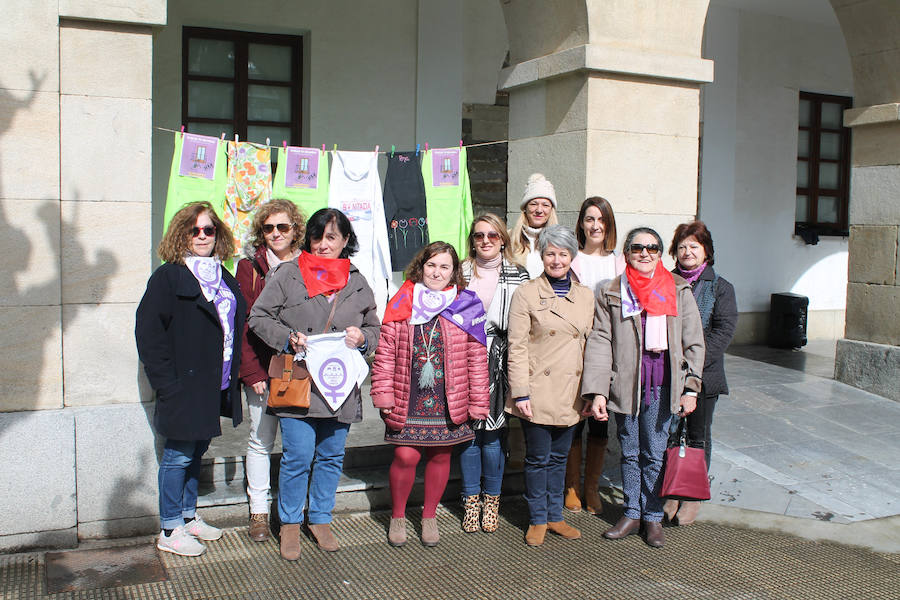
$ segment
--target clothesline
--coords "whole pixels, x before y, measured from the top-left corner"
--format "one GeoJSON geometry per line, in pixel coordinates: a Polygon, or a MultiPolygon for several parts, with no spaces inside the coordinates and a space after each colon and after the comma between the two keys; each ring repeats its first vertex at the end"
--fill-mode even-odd
{"type": "MultiPolygon", "coordinates": [[[[469,144],[460,144],[461,147],[469,148],[483,146],[507,143],[510,141],[508,140],[499,140],[469,144]]],[[[158,126],[154,126],[154,129],[172,133],[184,133],[186,132],[158,126]]],[[[376,152],[379,154],[389,154],[394,152],[396,150],[377,150],[380,146],[376,146],[376,152]]],[[[277,149],[279,147],[268,144],[257,144],[265,146],[269,148],[277,149]]],[[[337,151],[337,146],[335,143],[335,148],[332,150],[324,150],[327,152],[333,152],[337,151]]],[[[267,142],[270,142],[269,138],[267,138],[267,142]]]]}

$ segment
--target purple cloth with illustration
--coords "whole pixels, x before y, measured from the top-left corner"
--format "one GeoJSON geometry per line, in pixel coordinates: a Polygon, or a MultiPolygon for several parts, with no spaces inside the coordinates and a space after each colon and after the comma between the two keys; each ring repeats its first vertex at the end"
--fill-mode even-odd
{"type": "Polygon", "coordinates": [[[236,312],[236,300],[234,295],[222,279],[221,263],[217,258],[207,257],[187,256],[184,263],[195,277],[206,300],[212,302],[218,315],[223,332],[223,360],[221,390],[229,389],[233,356],[233,349],[235,333],[234,328],[234,319],[236,312]]]}
{"type": "Polygon", "coordinates": [[[462,290],[454,301],[447,308],[442,311],[441,315],[476,339],[481,344],[486,346],[487,339],[485,329],[486,314],[483,304],[476,294],[470,290],[462,290]]]}

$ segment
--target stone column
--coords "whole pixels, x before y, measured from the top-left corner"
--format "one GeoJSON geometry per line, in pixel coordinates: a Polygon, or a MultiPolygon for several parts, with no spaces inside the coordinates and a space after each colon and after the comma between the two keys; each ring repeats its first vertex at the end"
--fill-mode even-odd
{"type": "Polygon", "coordinates": [[[838,341],[834,376],[840,381],[900,401],[900,258],[897,253],[900,242],[900,86],[896,74],[900,68],[900,48],[897,44],[896,3],[877,0],[831,0],[846,40],[854,75],[854,108],[844,112],[845,125],[852,128],[852,165],[849,213],[850,229],[845,338],[838,341]]]}
{"type": "Polygon", "coordinates": [[[667,240],[677,224],[696,216],[697,204],[700,84],[712,81],[713,63],[701,58],[701,42],[708,0],[673,3],[665,0],[630,3],[596,0],[547,3],[523,0],[511,0],[502,2],[509,33],[511,67],[501,73],[501,87],[510,93],[508,212],[511,222],[518,218],[520,197],[529,173],[542,172],[555,184],[561,223],[573,226],[581,203],[588,196],[601,195],[614,205],[620,239],[632,226],[651,225],[667,240]]]}

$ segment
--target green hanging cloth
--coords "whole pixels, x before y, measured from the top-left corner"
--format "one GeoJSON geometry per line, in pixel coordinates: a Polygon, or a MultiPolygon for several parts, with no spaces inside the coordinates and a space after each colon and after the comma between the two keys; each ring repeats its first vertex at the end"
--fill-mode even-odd
{"type": "Polygon", "coordinates": [[[462,260],[467,254],[467,240],[474,215],[468,174],[466,148],[461,147],[427,150],[421,163],[426,197],[427,221],[430,241],[444,241],[454,246],[458,255],[462,260]]]}
{"type": "Polygon", "coordinates": [[[278,149],[278,163],[273,186],[273,198],[291,200],[307,219],[317,210],[328,207],[329,179],[329,169],[328,154],[318,149],[288,146],[278,149]]]}
{"type": "Polygon", "coordinates": [[[196,201],[209,201],[215,209],[219,217],[223,217],[227,165],[225,142],[217,138],[193,134],[184,134],[176,132],[174,136],[174,150],[167,193],[163,228],[164,232],[175,213],[187,204],[196,201]]]}

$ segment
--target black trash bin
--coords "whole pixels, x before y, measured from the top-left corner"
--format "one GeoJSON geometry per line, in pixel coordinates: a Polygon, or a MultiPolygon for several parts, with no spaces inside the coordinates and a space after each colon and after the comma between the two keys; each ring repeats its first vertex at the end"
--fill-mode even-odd
{"type": "Polygon", "coordinates": [[[777,348],[798,348],[807,344],[807,317],[809,301],[808,297],[792,293],[776,293],[771,295],[769,334],[769,346],[777,348]]]}

